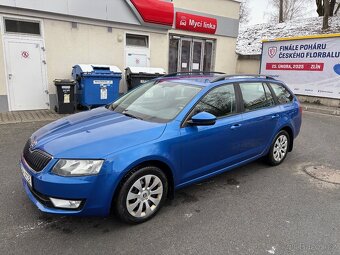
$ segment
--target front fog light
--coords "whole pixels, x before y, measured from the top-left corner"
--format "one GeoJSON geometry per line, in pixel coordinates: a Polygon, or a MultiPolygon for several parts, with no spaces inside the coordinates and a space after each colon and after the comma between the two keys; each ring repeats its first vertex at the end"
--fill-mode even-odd
{"type": "Polygon", "coordinates": [[[78,200],[67,200],[52,198],[50,198],[50,199],[54,206],[58,208],[71,209],[75,209],[79,208],[80,205],[82,201],[78,200]]]}

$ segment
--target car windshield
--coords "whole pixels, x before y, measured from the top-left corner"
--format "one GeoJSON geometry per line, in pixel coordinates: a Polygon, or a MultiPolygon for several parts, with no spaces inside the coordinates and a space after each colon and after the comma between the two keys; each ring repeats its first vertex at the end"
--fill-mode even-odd
{"type": "Polygon", "coordinates": [[[127,116],[148,121],[165,123],[175,118],[180,112],[202,88],[198,86],[187,84],[165,81],[160,81],[156,82],[152,81],[141,86],[128,93],[113,103],[113,104],[108,107],[115,112],[121,113],[127,116]]]}

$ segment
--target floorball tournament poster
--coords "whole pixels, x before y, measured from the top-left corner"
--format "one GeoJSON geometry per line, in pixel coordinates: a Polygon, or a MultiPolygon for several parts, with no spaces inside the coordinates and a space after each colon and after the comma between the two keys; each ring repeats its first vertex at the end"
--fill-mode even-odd
{"type": "Polygon", "coordinates": [[[340,98],[340,34],[333,37],[325,37],[315,36],[315,38],[303,39],[283,39],[263,42],[261,66],[261,74],[273,76],[280,80],[284,81],[295,94],[333,98],[340,98]]]}

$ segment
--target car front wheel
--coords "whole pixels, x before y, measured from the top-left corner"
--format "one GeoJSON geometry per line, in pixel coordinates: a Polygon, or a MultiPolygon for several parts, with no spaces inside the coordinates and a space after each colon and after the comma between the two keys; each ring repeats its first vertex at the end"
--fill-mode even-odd
{"type": "Polygon", "coordinates": [[[126,222],[131,223],[142,223],[152,218],[159,210],[162,206],[167,196],[168,186],[166,175],[158,167],[145,167],[131,173],[127,177],[121,188],[117,197],[116,206],[116,210],[119,217],[126,222]]]}
{"type": "Polygon", "coordinates": [[[271,146],[270,150],[268,154],[268,160],[269,164],[274,166],[278,165],[282,163],[286,157],[288,153],[288,149],[290,144],[290,139],[289,135],[285,130],[281,130],[276,136],[271,146]]]}

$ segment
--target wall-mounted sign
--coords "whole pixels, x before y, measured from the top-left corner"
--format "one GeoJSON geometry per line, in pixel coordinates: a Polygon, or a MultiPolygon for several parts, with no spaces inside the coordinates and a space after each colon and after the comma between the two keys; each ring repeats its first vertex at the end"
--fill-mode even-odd
{"type": "Polygon", "coordinates": [[[176,12],[176,29],[177,29],[196,32],[210,34],[214,34],[216,33],[217,25],[217,20],[214,18],[196,15],[191,14],[182,12],[176,12]]]}
{"type": "Polygon", "coordinates": [[[295,94],[323,97],[336,98],[340,99],[340,34],[332,37],[326,36],[322,37],[318,36],[313,37],[271,41],[263,43],[263,47],[261,69],[261,74],[277,76],[279,80],[285,81],[295,94]]]}
{"type": "Polygon", "coordinates": [[[28,58],[29,56],[29,52],[27,51],[22,51],[21,56],[24,58],[28,58]]]}

